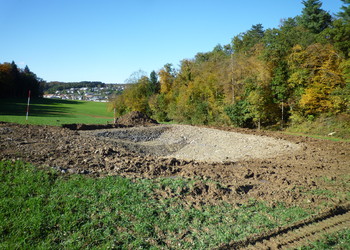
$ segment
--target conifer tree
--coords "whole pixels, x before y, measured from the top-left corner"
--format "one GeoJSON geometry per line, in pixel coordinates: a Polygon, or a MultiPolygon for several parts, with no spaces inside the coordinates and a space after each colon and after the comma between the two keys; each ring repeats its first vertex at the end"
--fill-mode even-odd
{"type": "Polygon", "coordinates": [[[350,20],[350,0],[342,0],[342,1],[344,4],[345,5],[341,7],[342,10],[343,11],[338,13],[338,16],[342,18],[346,21],[349,22],[350,20]]]}
{"type": "Polygon", "coordinates": [[[302,15],[299,18],[299,23],[304,27],[309,30],[313,33],[317,34],[321,32],[325,29],[331,24],[332,18],[330,14],[321,8],[322,7],[322,3],[318,0],[305,0],[304,2],[303,0],[304,7],[302,11],[302,15]]]}

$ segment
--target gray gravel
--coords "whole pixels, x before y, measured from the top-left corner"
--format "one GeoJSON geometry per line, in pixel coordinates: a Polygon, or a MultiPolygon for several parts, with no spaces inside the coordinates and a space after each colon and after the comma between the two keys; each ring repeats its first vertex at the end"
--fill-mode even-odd
{"type": "Polygon", "coordinates": [[[104,137],[130,141],[135,142],[141,142],[150,141],[154,140],[158,138],[168,129],[170,128],[166,127],[161,127],[155,126],[153,127],[137,127],[130,129],[123,129],[107,130],[100,132],[94,134],[98,137],[104,137]]]}
{"type": "Polygon", "coordinates": [[[112,140],[118,145],[133,151],[143,154],[148,154],[170,158],[175,158],[185,160],[190,160],[212,162],[216,162],[237,161],[258,158],[263,159],[285,154],[301,149],[301,145],[296,144],[285,140],[272,138],[272,137],[243,134],[234,132],[230,132],[209,128],[203,128],[186,125],[160,125],[149,127],[138,127],[130,128],[89,131],[84,131],[79,133],[89,136],[96,136],[108,140],[112,140]]]}

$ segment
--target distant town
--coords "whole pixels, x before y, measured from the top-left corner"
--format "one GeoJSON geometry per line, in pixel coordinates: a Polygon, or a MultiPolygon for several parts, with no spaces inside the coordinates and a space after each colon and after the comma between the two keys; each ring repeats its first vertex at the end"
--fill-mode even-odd
{"type": "Polygon", "coordinates": [[[51,98],[69,100],[80,100],[100,102],[107,102],[111,97],[122,93],[128,84],[107,84],[99,82],[90,82],[68,83],[55,82],[45,83],[44,98],[51,98]]]}

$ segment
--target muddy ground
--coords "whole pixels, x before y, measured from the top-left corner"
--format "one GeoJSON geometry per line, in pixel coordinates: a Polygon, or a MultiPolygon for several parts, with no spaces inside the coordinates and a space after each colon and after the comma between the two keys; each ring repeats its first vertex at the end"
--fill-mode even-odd
{"type": "MultiPolygon", "coordinates": [[[[0,123],[0,159],[21,160],[40,166],[56,169],[62,173],[67,174],[77,173],[100,177],[111,175],[117,175],[132,178],[156,178],[160,177],[177,178],[188,178],[197,180],[192,188],[175,192],[171,190],[160,190],[154,195],[164,198],[182,194],[183,201],[189,205],[197,207],[206,204],[218,204],[223,201],[239,206],[251,198],[268,202],[272,205],[278,202],[285,202],[287,206],[297,205],[302,207],[331,206],[348,202],[350,171],[350,142],[337,142],[287,135],[277,132],[269,132],[227,128],[220,128],[220,132],[224,131],[241,133],[243,137],[248,135],[282,142],[289,145],[294,150],[286,150],[281,153],[271,154],[258,158],[251,157],[222,161],[202,161],[174,158],[165,147],[155,145],[149,147],[140,146],[129,137],[116,139],[103,136],[97,136],[95,131],[86,132],[57,127],[26,125],[20,125],[8,123],[0,123]]],[[[150,127],[142,127],[140,131],[152,131],[139,133],[135,140],[146,141],[139,137],[146,136],[150,138],[159,138],[166,129],[160,125],[155,125],[150,127]]],[[[179,150],[189,143],[183,143],[179,140],[172,150],[179,150]]],[[[112,133],[116,129],[102,130],[107,133],[112,133]]],[[[227,146],[234,144],[231,140],[227,146]]],[[[201,133],[204,138],[206,133],[201,133]]]]}

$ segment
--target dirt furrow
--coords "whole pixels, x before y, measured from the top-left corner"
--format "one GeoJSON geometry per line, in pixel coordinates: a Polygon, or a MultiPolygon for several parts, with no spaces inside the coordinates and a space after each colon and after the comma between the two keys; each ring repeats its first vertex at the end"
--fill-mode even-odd
{"type": "MultiPolygon", "coordinates": [[[[345,213],[347,214],[337,216],[326,220],[306,227],[306,232],[301,230],[297,230],[289,233],[285,235],[285,239],[277,244],[277,248],[293,248],[301,246],[306,245],[311,241],[315,241],[321,239],[325,233],[333,233],[339,231],[339,230],[348,228],[350,224],[350,212],[345,213]]],[[[272,241],[273,239],[269,240],[272,241]]]]}
{"type": "Polygon", "coordinates": [[[303,221],[291,226],[282,228],[260,235],[255,235],[243,241],[235,242],[225,246],[223,246],[219,249],[293,249],[302,246],[307,245],[311,242],[319,240],[326,234],[331,234],[350,227],[350,204],[345,207],[338,207],[307,220],[303,221]]]}

